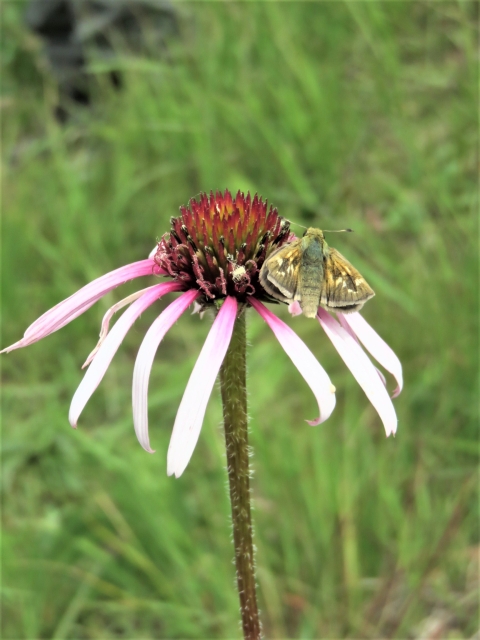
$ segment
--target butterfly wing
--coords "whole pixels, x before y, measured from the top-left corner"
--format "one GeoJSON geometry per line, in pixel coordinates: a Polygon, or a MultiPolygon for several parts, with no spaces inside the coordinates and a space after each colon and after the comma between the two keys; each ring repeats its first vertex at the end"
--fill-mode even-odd
{"type": "Polygon", "coordinates": [[[295,295],[297,294],[299,273],[301,260],[301,238],[287,245],[280,247],[271,254],[264,263],[260,272],[260,282],[263,288],[274,298],[289,303],[295,299],[300,299],[295,295]]]}
{"type": "Polygon", "coordinates": [[[320,298],[320,305],[328,310],[342,311],[341,313],[359,311],[367,301],[375,295],[374,292],[357,269],[355,269],[335,248],[330,248],[324,258],[324,281],[320,298]]]}

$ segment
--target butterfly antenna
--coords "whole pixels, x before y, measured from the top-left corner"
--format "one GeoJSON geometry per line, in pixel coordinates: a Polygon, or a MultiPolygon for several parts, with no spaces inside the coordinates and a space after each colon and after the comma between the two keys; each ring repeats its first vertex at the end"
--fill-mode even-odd
{"type": "Polygon", "coordinates": [[[298,226],[302,228],[307,229],[307,227],[305,227],[305,226],[295,222],[289,221],[291,225],[292,224],[298,226]]]}
{"type": "Polygon", "coordinates": [[[322,231],[330,233],[333,232],[353,232],[353,229],[349,228],[345,229],[339,230],[324,230],[322,231]]]}

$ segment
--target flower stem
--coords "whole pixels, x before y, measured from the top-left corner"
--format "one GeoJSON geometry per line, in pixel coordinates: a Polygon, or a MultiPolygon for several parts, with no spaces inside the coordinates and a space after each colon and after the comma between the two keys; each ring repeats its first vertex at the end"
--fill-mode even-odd
{"type": "Polygon", "coordinates": [[[251,516],[247,404],[246,381],[246,330],[245,309],[240,309],[235,324],[231,341],[221,369],[221,392],[222,396],[228,472],[229,480],[238,592],[239,592],[243,632],[245,640],[257,640],[262,637],[257,603],[252,523],[251,516]]]}

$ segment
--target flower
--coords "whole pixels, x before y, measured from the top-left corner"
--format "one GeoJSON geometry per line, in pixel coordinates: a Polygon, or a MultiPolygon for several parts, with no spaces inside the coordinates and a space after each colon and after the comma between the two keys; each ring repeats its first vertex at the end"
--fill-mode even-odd
{"type": "MultiPolygon", "coordinates": [[[[319,416],[308,424],[317,425],[329,417],[335,406],[335,389],[325,371],[312,353],[291,328],[266,308],[262,301],[271,301],[259,282],[259,272],[264,261],[276,248],[293,239],[288,221],[280,217],[276,209],[259,198],[238,192],[234,199],[227,189],[224,194],[202,194],[180,210],[180,216],[171,219],[171,230],[163,236],[148,258],[119,268],[93,281],[45,313],[26,330],[23,338],[2,351],[7,352],[30,345],[59,329],[84,312],[108,292],[129,280],[144,276],[161,276],[167,280],[132,294],[109,309],[103,318],[99,342],[84,364],[88,368],[72,400],[69,415],[70,423],[75,429],[82,410],[102,379],[111,361],[127,332],[141,313],[164,295],[175,292],[181,293],[156,319],[147,332],[139,350],[134,367],[132,391],[134,429],[141,446],[153,454],[149,441],[147,397],[150,372],[157,347],[167,332],[192,303],[202,312],[210,308],[215,311],[215,319],[190,377],[175,420],[167,457],[167,473],[179,477],[187,466],[197,442],[209,397],[229,345],[236,317],[250,306],[265,320],[315,395],[319,408],[319,416]],[[109,324],[115,312],[128,305],[127,309],[109,332],[109,324]]],[[[393,396],[399,395],[402,385],[402,366],[395,354],[357,312],[347,315],[338,314],[338,321],[323,309],[319,309],[317,319],[381,417],[387,434],[395,433],[397,421],[392,402],[386,390],[384,377],[373,365],[360,344],[364,346],[379,363],[396,378],[398,385],[393,396]]],[[[292,314],[298,313],[298,304],[292,303],[292,314]]]]}

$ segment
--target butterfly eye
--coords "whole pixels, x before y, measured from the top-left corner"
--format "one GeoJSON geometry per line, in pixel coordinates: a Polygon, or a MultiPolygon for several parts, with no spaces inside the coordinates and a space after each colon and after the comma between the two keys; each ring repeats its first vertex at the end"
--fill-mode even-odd
{"type": "Polygon", "coordinates": [[[305,230],[302,237],[305,237],[307,233],[307,230],[305,230]]]}

